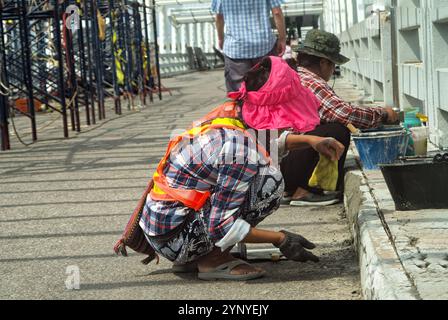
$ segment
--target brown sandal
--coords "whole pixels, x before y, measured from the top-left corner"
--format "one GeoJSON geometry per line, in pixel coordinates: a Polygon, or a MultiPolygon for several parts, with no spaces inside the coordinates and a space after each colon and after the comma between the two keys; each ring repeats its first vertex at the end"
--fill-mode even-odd
{"type": "Polygon", "coordinates": [[[250,265],[250,264],[242,260],[236,259],[238,260],[233,260],[220,265],[212,270],[207,272],[198,272],[198,278],[202,280],[206,280],[210,281],[215,280],[224,280],[243,281],[256,279],[264,276],[266,272],[263,269],[262,271],[239,275],[231,274],[231,271],[236,267],[243,264],[250,265]]]}

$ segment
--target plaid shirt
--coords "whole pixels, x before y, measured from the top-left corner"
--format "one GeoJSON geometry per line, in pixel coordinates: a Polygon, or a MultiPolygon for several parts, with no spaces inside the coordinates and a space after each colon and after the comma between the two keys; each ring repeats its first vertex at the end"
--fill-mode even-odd
{"type": "Polygon", "coordinates": [[[319,112],[321,120],[327,123],[338,122],[346,125],[350,123],[360,129],[376,128],[382,124],[384,109],[380,107],[369,107],[367,108],[353,105],[341,99],[328,84],[325,80],[303,67],[299,67],[298,72],[301,77],[302,85],[310,89],[321,102],[319,112]]]}
{"type": "MultiPolygon", "coordinates": [[[[200,213],[203,217],[212,240],[219,241],[230,229],[238,217],[238,213],[246,199],[246,195],[252,181],[258,172],[259,165],[257,161],[259,157],[256,151],[255,143],[249,142],[249,138],[240,131],[222,128],[208,131],[196,137],[192,140],[185,139],[178,144],[173,150],[164,171],[169,185],[175,188],[193,189],[203,191],[210,191],[211,197],[200,213]]],[[[192,210],[179,202],[153,201],[149,195],[140,221],[140,225],[147,235],[152,236],[163,235],[181,224],[192,210]]]]}
{"type": "Polygon", "coordinates": [[[276,7],[280,7],[284,0],[212,0],[211,7],[211,11],[217,14],[223,14],[225,22],[225,38],[223,51],[226,56],[233,59],[250,59],[264,56],[272,50],[275,44],[276,39],[272,31],[270,19],[270,10],[276,7]]]}

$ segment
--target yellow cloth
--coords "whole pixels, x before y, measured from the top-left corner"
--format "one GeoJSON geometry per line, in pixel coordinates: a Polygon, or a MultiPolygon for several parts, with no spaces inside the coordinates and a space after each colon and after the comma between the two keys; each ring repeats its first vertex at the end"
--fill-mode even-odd
{"type": "Polygon", "coordinates": [[[106,32],[106,24],[105,20],[101,14],[99,10],[97,10],[97,16],[99,33],[99,37],[100,41],[104,41],[106,37],[105,30],[106,32]]]}
{"type": "Polygon", "coordinates": [[[245,127],[243,123],[239,120],[238,119],[226,118],[217,118],[212,121],[212,124],[231,125],[238,127],[242,129],[245,129],[245,127]]]}
{"type": "Polygon", "coordinates": [[[338,161],[332,161],[326,157],[320,154],[320,159],[309,181],[309,187],[318,187],[326,191],[336,191],[338,176],[338,161]]]}
{"type": "Polygon", "coordinates": [[[116,71],[117,81],[119,85],[123,85],[124,83],[124,73],[121,65],[122,57],[122,50],[120,49],[118,49],[115,54],[115,61],[116,71]]]}

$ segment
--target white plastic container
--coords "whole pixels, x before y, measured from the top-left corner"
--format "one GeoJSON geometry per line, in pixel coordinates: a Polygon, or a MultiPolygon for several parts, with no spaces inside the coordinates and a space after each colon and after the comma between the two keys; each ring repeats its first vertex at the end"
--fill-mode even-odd
{"type": "Polygon", "coordinates": [[[427,148],[429,133],[428,127],[414,127],[409,129],[411,132],[414,143],[415,155],[418,156],[426,156],[427,154],[427,148]]]}

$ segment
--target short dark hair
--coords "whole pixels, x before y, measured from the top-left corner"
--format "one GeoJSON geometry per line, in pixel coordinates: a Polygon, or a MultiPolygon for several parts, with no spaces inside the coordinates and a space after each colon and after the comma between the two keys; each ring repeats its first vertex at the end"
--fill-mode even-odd
{"type": "Polygon", "coordinates": [[[244,78],[244,82],[246,83],[246,87],[248,91],[258,91],[268,80],[270,75],[271,69],[271,61],[269,57],[264,57],[261,62],[256,65],[250,70],[246,74],[244,78]]]}
{"type": "MultiPolygon", "coordinates": [[[[268,80],[270,75],[271,69],[271,60],[269,57],[265,57],[262,61],[247,72],[243,80],[246,84],[246,89],[249,91],[258,91],[268,80]]],[[[297,71],[297,61],[293,58],[287,59],[284,61],[295,71],[297,71]]]]}
{"type": "Polygon", "coordinates": [[[320,66],[320,61],[325,58],[320,57],[311,55],[304,53],[299,53],[297,58],[298,64],[299,66],[307,68],[306,67],[320,66]]]}

